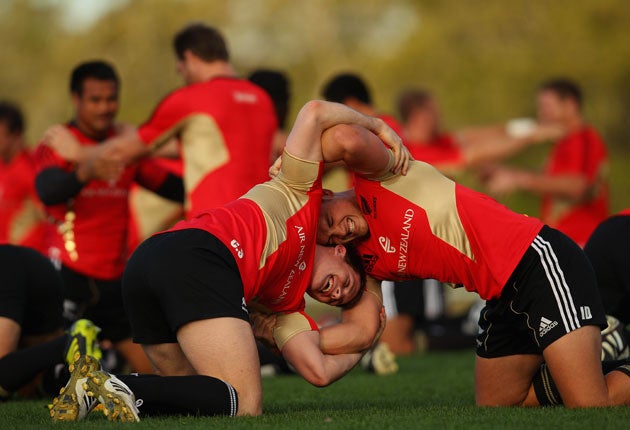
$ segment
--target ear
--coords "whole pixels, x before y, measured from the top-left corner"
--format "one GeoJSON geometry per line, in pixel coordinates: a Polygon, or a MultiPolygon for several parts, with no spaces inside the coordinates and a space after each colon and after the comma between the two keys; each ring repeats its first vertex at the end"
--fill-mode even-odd
{"type": "Polygon", "coordinates": [[[343,245],[336,245],[334,249],[334,254],[337,256],[345,257],[346,253],[346,247],[343,245]]]}

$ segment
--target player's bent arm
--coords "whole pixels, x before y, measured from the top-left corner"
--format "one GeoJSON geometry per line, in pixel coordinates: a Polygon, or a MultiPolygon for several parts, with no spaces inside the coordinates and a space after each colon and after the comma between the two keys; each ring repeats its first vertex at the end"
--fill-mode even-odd
{"type": "Polygon", "coordinates": [[[323,160],[320,140],[323,132],[330,127],[341,124],[354,124],[365,128],[374,133],[390,147],[399,149],[402,144],[400,138],[380,119],[364,115],[341,104],[314,100],[305,104],[299,112],[293,127],[287,139],[286,150],[295,156],[307,160],[318,161],[323,160]]]}
{"type": "Polygon", "coordinates": [[[381,324],[380,313],[383,305],[379,282],[368,276],[366,288],[360,300],[351,308],[342,310],[342,322],[322,329],[320,335],[320,350],[327,354],[341,354],[363,352],[370,348],[375,342],[380,334],[381,324]]]}
{"type": "Polygon", "coordinates": [[[306,331],[297,334],[287,341],[282,350],[282,355],[304,379],[315,386],[322,387],[329,385],[343,376],[353,368],[358,362],[362,355],[358,353],[352,354],[329,355],[322,353],[319,347],[319,333],[316,331],[306,331]]]}

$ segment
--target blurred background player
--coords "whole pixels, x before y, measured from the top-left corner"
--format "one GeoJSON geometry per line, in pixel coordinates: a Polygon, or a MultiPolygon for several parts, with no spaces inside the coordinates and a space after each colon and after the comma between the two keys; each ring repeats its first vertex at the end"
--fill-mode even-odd
{"type": "MultiPolygon", "coordinates": [[[[51,222],[48,235],[48,254],[60,268],[65,290],[64,316],[69,323],[83,317],[89,318],[102,328],[102,338],[113,342],[115,348],[135,370],[148,372],[151,368],[141,348],[131,342],[131,330],[122,304],[121,277],[128,256],[127,241],[129,222],[129,189],[134,182],[174,200],[183,200],[183,188],[181,179],[147,160],[139,164],[120,169],[115,165],[117,179],[103,180],[111,165],[90,160],[70,161],[63,158],[50,147],[40,143],[35,155],[38,163],[36,182],[37,192],[44,203],[51,222]]],[[[85,147],[98,147],[103,140],[119,133],[125,127],[114,124],[118,108],[119,78],[111,65],[102,61],[92,61],[77,65],[71,73],[70,88],[75,117],[64,127],[85,147]]]]}
{"type": "MultiPolygon", "coordinates": [[[[136,133],[124,134],[107,140],[100,149],[81,155],[90,158],[126,163],[143,156],[169,142],[174,136],[180,141],[185,193],[186,218],[193,217],[197,212],[225,204],[243,195],[254,185],[267,180],[272,141],[277,125],[273,104],[265,91],[256,85],[235,75],[224,38],[215,28],[202,24],[190,24],[176,34],[173,41],[178,71],[186,85],[170,93],[160,102],[147,122],[140,126],[136,133]]],[[[55,127],[48,142],[64,153],[70,148],[69,157],[76,157],[76,148],[72,137],[55,127]]]]}
{"type": "MultiPolygon", "coordinates": [[[[427,90],[414,88],[403,91],[397,99],[398,114],[402,121],[402,138],[414,159],[430,163],[447,176],[456,176],[494,161],[513,155],[531,145],[559,136],[561,130],[557,127],[536,124],[532,121],[521,125],[519,129],[515,130],[514,123],[468,127],[454,131],[443,130],[440,110],[434,95],[427,90]]],[[[471,326],[476,326],[481,300],[462,299],[469,305],[452,306],[445,296],[445,288],[435,280],[413,280],[397,282],[384,281],[382,287],[389,322],[380,340],[389,344],[390,349],[397,354],[410,354],[416,347],[441,348],[469,347],[477,330],[467,327],[469,319],[474,322],[471,326]],[[468,317],[464,319],[447,310],[451,308],[461,308],[457,313],[466,313],[466,308],[470,308],[468,317]],[[415,329],[423,327],[426,336],[414,336],[415,329]],[[462,324],[466,325],[462,332],[462,324]]],[[[446,292],[453,294],[450,288],[446,292]]]]}
{"type": "Polygon", "coordinates": [[[609,196],[607,178],[608,160],[607,149],[597,131],[586,123],[582,115],[582,93],[577,83],[565,78],[548,80],[540,86],[537,96],[537,114],[539,123],[561,126],[564,130],[565,136],[555,141],[543,172],[537,172],[499,167],[487,180],[487,189],[494,194],[502,194],[520,190],[538,194],[542,196],[540,216],[544,223],[561,230],[582,247],[597,225],[609,215],[609,196]]]}
{"type": "Polygon", "coordinates": [[[270,97],[273,103],[277,121],[278,127],[273,139],[270,161],[272,163],[281,155],[285,145],[288,134],[286,130],[288,112],[291,94],[290,87],[290,83],[285,73],[276,70],[264,69],[258,69],[251,73],[248,78],[252,82],[264,89],[270,97]]]}
{"type": "MultiPolygon", "coordinates": [[[[340,73],[330,78],[322,87],[321,93],[325,100],[344,104],[361,113],[382,119],[388,125],[400,136],[402,131],[400,123],[393,116],[382,113],[374,106],[370,89],[362,77],[354,73],[340,73]]],[[[324,188],[330,189],[334,191],[341,191],[351,187],[350,176],[346,167],[340,164],[328,166],[324,179],[324,188]]]]}
{"type": "Polygon", "coordinates": [[[21,111],[15,104],[0,100],[0,244],[8,243],[30,247],[44,253],[45,218],[42,205],[35,191],[34,181],[35,175],[35,165],[31,153],[27,148],[24,139],[24,119],[21,111]]]}

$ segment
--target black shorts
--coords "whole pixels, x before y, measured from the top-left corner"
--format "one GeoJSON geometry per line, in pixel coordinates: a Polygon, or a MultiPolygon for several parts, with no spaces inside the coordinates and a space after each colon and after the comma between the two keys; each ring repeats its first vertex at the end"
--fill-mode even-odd
{"type": "Polygon", "coordinates": [[[187,229],[163,233],[152,237],[142,243],[133,254],[126,267],[123,277],[123,298],[131,323],[134,342],[144,344],[172,343],[177,342],[176,333],[181,326],[193,321],[223,317],[234,317],[250,322],[245,304],[242,280],[236,263],[231,253],[222,242],[206,231],[197,229],[187,229]]]}
{"type": "Polygon", "coordinates": [[[63,296],[62,280],[50,261],[35,250],[28,248],[10,245],[0,245],[0,268],[3,278],[0,284],[0,316],[13,320],[21,326],[21,335],[36,335],[47,334],[63,328],[62,312],[63,296]]]}
{"type": "Polygon", "coordinates": [[[582,250],[561,232],[545,226],[528,249],[505,286],[499,299],[489,300],[481,313],[479,321],[480,333],[477,338],[477,356],[490,358],[521,354],[541,354],[546,347],[569,332],[586,325],[596,325],[602,328],[606,327],[606,320],[593,269],[582,250]]]}
{"type": "Polygon", "coordinates": [[[113,342],[117,342],[131,337],[131,328],[123,305],[120,279],[110,280],[102,280],[88,277],[62,265],[60,272],[64,283],[65,294],[63,316],[68,326],[78,319],[85,318],[94,322],[101,330],[99,338],[107,339],[113,342]]]}

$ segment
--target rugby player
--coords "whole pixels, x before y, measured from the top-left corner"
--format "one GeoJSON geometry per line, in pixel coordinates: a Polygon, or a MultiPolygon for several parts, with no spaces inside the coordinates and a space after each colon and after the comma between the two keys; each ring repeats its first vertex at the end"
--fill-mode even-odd
{"type": "MultiPolygon", "coordinates": [[[[85,400],[84,394],[100,401],[111,418],[138,420],[138,412],[131,393],[143,401],[141,411],[147,415],[165,413],[189,413],[239,415],[258,415],[263,411],[259,360],[246,306],[253,300],[271,311],[280,313],[274,335],[282,354],[307,381],[319,386],[328,385],[347,373],[362,356],[359,348],[344,354],[332,355],[313,321],[304,312],[304,292],[320,301],[334,305],[350,304],[361,290],[360,276],[344,261],[346,250],[341,246],[329,248],[314,246],[322,194],[321,179],[324,161],[344,161],[354,170],[382,175],[389,170],[399,171],[406,168],[408,155],[398,136],[381,120],[363,115],[341,104],[313,101],[302,107],[287,141],[281,169],[276,178],[253,188],[241,198],[220,208],[210,209],[191,220],[178,223],[171,230],[154,236],[140,245],[128,262],[123,281],[124,299],[131,321],[135,341],[141,343],[160,377],[116,377],[99,370],[97,362],[89,357],[79,357],[67,386],[53,403],[50,415],[57,420],[83,418],[94,404],[85,400]],[[384,149],[354,147],[360,141],[337,142],[335,147],[320,144],[322,132],[337,124],[356,124],[372,131],[382,138],[364,142],[384,149]],[[390,146],[394,155],[390,158],[382,142],[390,146]],[[356,158],[357,153],[375,154],[356,158]]],[[[375,317],[365,319],[371,343],[381,325],[380,304],[367,312],[375,317]]]]}
{"type": "MultiPolygon", "coordinates": [[[[601,344],[600,330],[607,325],[593,270],[581,249],[562,233],[547,226],[537,219],[514,213],[483,194],[468,189],[448,179],[427,163],[412,161],[406,176],[393,173],[376,181],[354,172],[354,189],[339,194],[324,194],[319,223],[318,242],[331,245],[356,241],[368,274],[377,279],[399,280],[414,278],[432,278],[461,286],[488,301],[481,314],[475,373],[475,391],[477,405],[545,405],[562,403],[569,407],[606,406],[630,403],[630,366],[624,365],[603,376],[600,362],[601,344]]],[[[322,138],[322,145],[332,145],[336,142],[378,140],[375,135],[359,127],[343,125],[327,131],[322,138]]]]}

